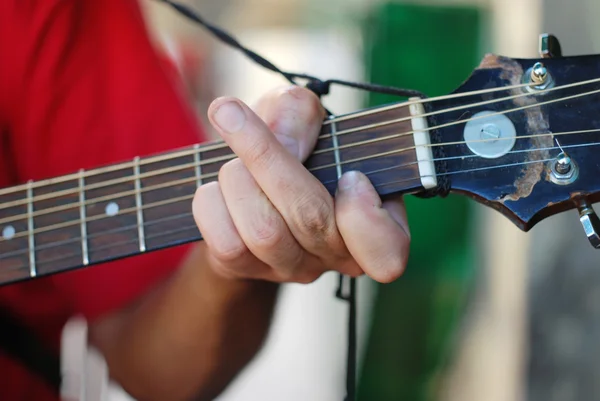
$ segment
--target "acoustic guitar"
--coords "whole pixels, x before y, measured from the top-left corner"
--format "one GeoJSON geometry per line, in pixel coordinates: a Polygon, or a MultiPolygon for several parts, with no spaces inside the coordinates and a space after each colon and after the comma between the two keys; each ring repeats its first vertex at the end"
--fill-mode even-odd
{"type": "MultiPolygon", "coordinates": [[[[402,102],[331,117],[324,121],[316,147],[305,165],[333,195],[341,173],[350,170],[359,170],[366,174],[383,197],[396,194],[433,195],[462,194],[499,211],[522,230],[527,231],[541,220],[570,209],[578,209],[584,233],[594,247],[600,248],[600,222],[591,205],[600,199],[600,55],[562,57],[557,39],[551,35],[541,35],[539,59],[516,59],[488,54],[464,83],[451,94],[433,98],[412,98],[402,102]]],[[[202,239],[191,214],[191,201],[198,186],[216,180],[221,166],[236,156],[223,142],[212,142],[45,180],[32,182],[0,190],[0,285],[93,265],[202,239]]]]}

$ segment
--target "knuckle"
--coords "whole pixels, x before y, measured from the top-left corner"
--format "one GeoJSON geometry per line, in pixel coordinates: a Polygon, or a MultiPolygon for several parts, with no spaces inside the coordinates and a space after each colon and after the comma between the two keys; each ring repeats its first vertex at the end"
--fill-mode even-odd
{"type": "Polygon", "coordinates": [[[242,274],[236,269],[229,265],[226,265],[222,263],[218,263],[217,265],[213,267],[213,268],[217,274],[218,274],[222,277],[229,279],[238,279],[242,277],[242,274]]]}
{"type": "Polygon", "coordinates": [[[324,110],[317,96],[310,90],[306,88],[298,86],[291,86],[282,93],[281,97],[291,104],[295,104],[299,106],[298,108],[304,117],[311,119],[309,120],[322,119],[324,116],[324,110]]]}
{"type": "Polygon", "coordinates": [[[269,141],[261,139],[257,139],[247,147],[245,157],[246,161],[251,164],[264,164],[268,165],[272,157],[272,147],[269,141]]]}
{"type": "Polygon", "coordinates": [[[279,248],[284,241],[285,237],[284,231],[282,225],[276,217],[267,217],[265,218],[253,220],[250,227],[250,241],[252,246],[262,250],[271,250],[279,248]]]}
{"type": "Polygon", "coordinates": [[[334,226],[332,218],[332,202],[320,196],[309,199],[299,199],[293,209],[294,213],[293,220],[296,228],[302,236],[311,237],[318,241],[328,241],[334,234],[334,226]]]}
{"type": "Polygon", "coordinates": [[[237,241],[232,239],[224,241],[218,241],[212,245],[212,255],[223,265],[229,265],[236,264],[246,259],[250,256],[250,251],[241,240],[237,241]]]}

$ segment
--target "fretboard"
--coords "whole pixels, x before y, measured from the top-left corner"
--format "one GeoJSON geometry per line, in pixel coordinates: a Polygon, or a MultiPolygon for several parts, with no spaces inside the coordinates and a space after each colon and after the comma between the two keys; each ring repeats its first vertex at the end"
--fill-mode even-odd
{"type": "MultiPolygon", "coordinates": [[[[217,180],[219,168],[236,156],[221,142],[204,144],[113,165],[0,190],[0,284],[4,284],[74,269],[200,240],[202,236],[194,222],[190,204],[198,186],[217,180]]],[[[419,191],[424,188],[415,149],[414,123],[408,105],[332,118],[324,123],[316,148],[304,165],[334,194],[339,177],[346,171],[357,170],[366,173],[381,195],[419,191]]]]}

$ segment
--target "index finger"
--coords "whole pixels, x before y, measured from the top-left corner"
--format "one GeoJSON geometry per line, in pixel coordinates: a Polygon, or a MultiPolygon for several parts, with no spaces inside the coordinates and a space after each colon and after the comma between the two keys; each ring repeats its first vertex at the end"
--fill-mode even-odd
{"type": "MultiPolygon", "coordinates": [[[[302,164],[298,156],[288,152],[262,120],[247,106],[236,98],[219,98],[210,106],[208,114],[210,120],[234,153],[241,159],[265,193],[272,201],[282,205],[289,201],[305,197],[307,193],[313,194],[317,187],[321,187],[319,182],[302,164]]],[[[306,123],[307,128],[312,124],[306,123]]]]}
{"type": "MultiPolygon", "coordinates": [[[[297,157],[287,152],[263,121],[248,107],[239,100],[230,98],[222,98],[214,102],[209,109],[209,118],[229,146],[243,162],[265,194],[283,217],[297,240],[308,250],[320,254],[323,249],[315,249],[315,246],[324,247],[328,245],[341,250],[345,248],[336,226],[332,197],[318,179],[305,168],[297,157]]],[[[298,116],[299,120],[322,117],[316,114],[312,116],[298,116]]],[[[307,121],[297,121],[301,124],[305,123],[307,128],[318,126],[307,121]]],[[[317,132],[307,133],[317,135],[317,132]]]]}

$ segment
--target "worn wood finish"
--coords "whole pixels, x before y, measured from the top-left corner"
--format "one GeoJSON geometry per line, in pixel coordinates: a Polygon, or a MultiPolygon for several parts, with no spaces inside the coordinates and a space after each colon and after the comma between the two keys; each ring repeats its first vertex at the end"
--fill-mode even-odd
{"type": "MultiPolygon", "coordinates": [[[[574,198],[585,196],[592,203],[600,200],[600,140],[600,132],[592,133],[556,136],[569,155],[575,160],[580,169],[580,178],[571,185],[564,186],[556,185],[549,180],[549,163],[534,161],[555,158],[560,152],[552,133],[600,128],[600,92],[585,96],[549,104],[542,104],[549,101],[600,89],[600,83],[596,83],[564,89],[481,106],[468,107],[459,111],[439,113],[445,109],[522,94],[525,89],[518,89],[432,102],[432,106],[437,114],[431,125],[441,125],[465,120],[484,109],[499,112],[525,106],[529,108],[505,114],[516,125],[518,137],[541,135],[534,138],[518,138],[511,154],[495,159],[476,158],[464,143],[442,146],[448,158],[447,165],[452,191],[469,196],[501,212],[523,230],[528,230],[541,220],[552,215],[575,207],[574,198]]],[[[489,54],[473,74],[455,93],[462,93],[484,89],[519,84],[525,71],[537,61],[543,62],[556,81],[556,87],[573,83],[600,78],[600,56],[585,56],[538,60],[516,60],[489,54]]],[[[438,129],[443,142],[463,142],[464,123],[438,129]]]]}
{"type": "MultiPolygon", "coordinates": [[[[158,158],[152,157],[141,160],[62,177],[51,183],[45,182],[33,183],[31,191],[5,189],[0,191],[0,284],[4,284],[47,275],[199,240],[202,238],[194,222],[191,209],[191,201],[198,186],[217,180],[219,169],[235,156],[227,146],[215,143],[167,153],[158,158]],[[2,230],[14,231],[14,237],[3,238],[2,230]]],[[[313,154],[304,165],[324,184],[331,194],[335,193],[339,173],[357,169],[367,174],[382,195],[417,192],[422,190],[414,146],[408,107],[402,106],[391,110],[343,116],[334,124],[326,121],[313,154]],[[336,153],[335,142],[339,148],[336,153]]]]}

